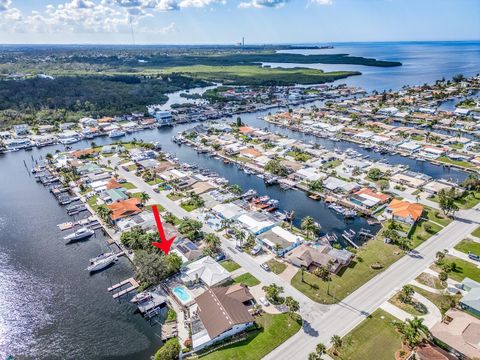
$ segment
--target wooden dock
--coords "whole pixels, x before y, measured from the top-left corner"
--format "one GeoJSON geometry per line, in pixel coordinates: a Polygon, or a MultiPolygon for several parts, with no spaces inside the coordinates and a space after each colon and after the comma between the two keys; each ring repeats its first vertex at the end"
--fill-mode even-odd
{"type": "Polygon", "coordinates": [[[121,282],[111,286],[107,290],[110,292],[114,291],[123,287],[127,285],[131,285],[130,286],[117,292],[113,294],[113,298],[116,299],[129,293],[133,291],[139,287],[139,283],[132,277],[122,281],[121,282]]]}

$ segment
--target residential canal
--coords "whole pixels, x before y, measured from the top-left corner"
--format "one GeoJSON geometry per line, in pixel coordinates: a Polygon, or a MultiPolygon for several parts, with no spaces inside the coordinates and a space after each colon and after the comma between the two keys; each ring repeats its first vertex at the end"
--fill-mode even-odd
{"type": "MultiPolygon", "coordinates": [[[[105,239],[98,230],[96,236],[85,242],[65,246],[62,234],[55,225],[71,219],[48,191],[30,176],[23,161],[30,167],[32,157],[37,158],[64,148],[60,146],[24,151],[0,155],[0,359],[11,353],[16,359],[54,360],[59,359],[112,359],[125,360],[148,359],[160,345],[159,328],[150,326],[127,302],[116,302],[106,290],[109,286],[132,275],[132,270],[125,258],[111,268],[91,277],[85,270],[89,259],[105,249],[105,239]]],[[[407,46],[374,44],[365,47],[355,45],[358,51],[350,51],[354,55],[363,55],[398,60],[408,64],[404,68],[372,69],[363,75],[340,81],[370,89],[396,88],[404,85],[435,80],[444,75],[448,77],[459,72],[467,75],[478,71],[478,42],[473,44],[445,45],[445,52],[434,45],[423,45],[412,52],[413,43],[407,46]],[[430,64],[430,71],[417,64],[430,64]]],[[[321,224],[323,232],[341,232],[346,228],[358,229],[369,226],[362,217],[347,223],[321,203],[313,201],[299,191],[283,191],[277,186],[266,187],[261,179],[255,176],[248,176],[233,165],[226,165],[186,146],[180,147],[171,142],[172,135],[195,124],[188,124],[127,135],[124,140],[139,139],[162,142],[164,151],[173,152],[183,162],[193,163],[203,168],[209,168],[246,190],[252,188],[279,200],[283,209],[294,210],[297,223],[303,216],[311,215],[321,224]]],[[[266,111],[240,116],[248,124],[309,142],[316,142],[329,149],[343,149],[352,148],[375,159],[383,159],[388,162],[406,164],[414,171],[422,172],[434,178],[450,178],[460,182],[468,175],[463,172],[395,155],[383,155],[365,150],[352,143],[333,141],[295,132],[269,124],[258,118],[267,115],[266,111]]],[[[88,147],[91,141],[83,141],[72,145],[75,149],[88,147]]],[[[93,140],[99,145],[111,143],[111,139],[106,137],[93,140]]],[[[333,51],[344,50],[339,44],[333,51]]]]}

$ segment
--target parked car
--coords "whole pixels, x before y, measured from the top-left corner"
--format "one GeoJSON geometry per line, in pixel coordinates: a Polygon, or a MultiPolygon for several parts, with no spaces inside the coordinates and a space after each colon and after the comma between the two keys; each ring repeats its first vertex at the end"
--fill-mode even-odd
{"type": "Polygon", "coordinates": [[[480,256],[472,253],[470,252],[469,251],[468,256],[469,258],[476,261],[480,261],[480,256]]]}
{"type": "Polygon", "coordinates": [[[269,272],[270,270],[269,265],[267,263],[263,263],[260,265],[265,271],[269,272]]]}
{"type": "Polygon", "coordinates": [[[216,261],[218,262],[226,259],[226,257],[224,253],[219,253],[215,258],[216,261]]]}
{"type": "Polygon", "coordinates": [[[256,255],[260,253],[262,249],[262,246],[260,244],[256,244],[251,251],[252,256],[253,255],[256,255]]]}
{"type": "Polygon", "coordinates": [[[126,179],[120,178],[119,179],[118,177],[117,182],[121,184],[123,183],[126,183],[127,182],[126,179]]]}
{"type": "Polygon", "coordinates": [[[259,300],[259,301],[262,305],[267,307],[271,305],[270,304],[268,300],[264,297],[260,297],[259,300]]]}

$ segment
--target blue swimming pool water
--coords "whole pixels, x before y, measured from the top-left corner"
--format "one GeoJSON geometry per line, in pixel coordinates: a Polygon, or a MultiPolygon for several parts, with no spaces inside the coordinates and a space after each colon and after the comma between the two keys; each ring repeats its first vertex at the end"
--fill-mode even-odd
{"type": "Polygon", "coordinates": [[[192,299],[190,295],[187,291],[183,286],[177,286],[173,288],[172,291],[178,299],[184,303],[186,303],[190,301],[192,299]]]}

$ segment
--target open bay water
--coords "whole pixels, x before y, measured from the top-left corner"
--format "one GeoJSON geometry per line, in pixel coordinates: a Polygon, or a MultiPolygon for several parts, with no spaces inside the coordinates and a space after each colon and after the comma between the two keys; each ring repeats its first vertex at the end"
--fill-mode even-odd
{"type": "Polygon", "coordinates": [[[273,67],[306,67],[331,71],[360,71],[363,75],[350,77],[336,81],[332,84],[340,84],[344,83],[350,86],[360,86],[368,91],[396,90],[401,88],[405,85],[421,85],[425,83],[432,83],[442,78],[451,79],[454,75],[459,74],[470,76],[480,73],[480,41],[473,41],[453,42],[447,41],[445,42],[385,42],[363,43],[332,43],[333,49],[282,50],[278,52],[293,53],[300,53],[306,55],[329,54],[345,54],[370,58],[374,58],[378,60],[399,61],[403,65],[396,67],[375,67],[358,65],[336,64],[296,64],[264,63],[273,67]]]}
{"type": "MultiPolygon", "coordinates": [[[[25,167],[23,161],[30,167],[32,155],[35,159],[64,148],[59,145],[26,152],[22,151],[0,155],[0,360],[11,354],[17,359],[148,359],[160,345],[159,327],[151,326],[138,315],[130,304],[114,300],[106,288],[133,275],[131,267],[125,257],[109,269],[91,276],[85,270],[89,259],[106,249],[105,239],[99,230],[90,240],[65,246],[62,233],[55,225],[72,219],[43,186],[36,182],[25,167]]],[[[281,191],[278,186],[267,186],[257,176],[249,176],[233,165],[227,165],[204,154],[197,154],[191,147],[175,145],[170,139],[177,133],[196,124],[185,124],[177,126],[145,131],[127,135],[122,140],[140,139],[161,142],[164,150],[175,154],[182,161],[215,171],[233,183],[239,183],[245,191],[251,187],[280,201],[281,209],[294,210],[297,224],[303,216],[312,215],[322,226],[322,231],[340,233],[346,228],[358,229],[369,226],[362,217],[347,223],[320,202],[313,201],[300,191],[281,191]]],[[[467,173],[395,155],[382,155],[364,150],[355,144],[321,139],[269,124],[259,118],[273,110],[241,115],[242,120],[250,125],[306,141],[314,141],[329,149],[343,149],[352,148],[373,158],[409,165],[410,169],[424,173],[435,178],[451,178],[459,182],[466,177],[467,173]]],[[[357,55],[384,58],[378,55],[381,50],[393,60],[404,52],[401,45],[386,45],[384,50],[377,44],[370,44],[376,52],[369,54],[365,45],[360,44],[359,53],[350,52],[338,47],[332,53],[347,52],[357,55]],[[397,55],[391,49],[398,49],[397,55]]],[[[437,56],[431,57],[437,72],[430,81],[463,71],[442,70],[442,64],[449,60],[437,56]]],[[[75,149],[89,147],[91,141],[81,141],[71,146],[75,149]]],[[[365,74],[351,79],[367,79],[360,86],[367,86],[373,80],[365,74]]],[[[99,145],[111,143],[112,139],[106,137],[93,139],[99,145]]],[[[379,82],[389,82],[389,71],[396,68],[387,68],[379,82]]],[[[438,55],[438,43],[423,47],[438,55]]],[[[422,67],[418,67],[418,82],[422,83],[422,67]]],[[[412,81],[412,73],[404,78],[405,83],[412,81]]],[[[480,70],[480,60],[477,53],[476,68],[480,70]]],[[[450,44],[452,52],[463,51],[450,44]]],[[[464,49],[465,44],[459,43],[459,48],[464,49]]],[[[175,94],[179,100],[184,99],[175,94]]],[[[380,89],[377,82],[375,88],[380,89]]]]}

